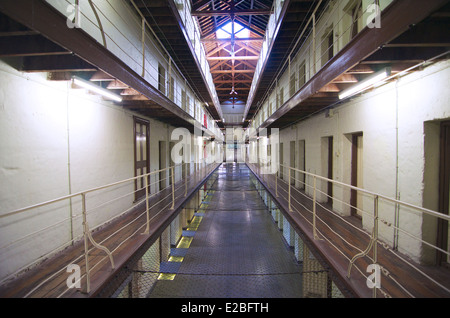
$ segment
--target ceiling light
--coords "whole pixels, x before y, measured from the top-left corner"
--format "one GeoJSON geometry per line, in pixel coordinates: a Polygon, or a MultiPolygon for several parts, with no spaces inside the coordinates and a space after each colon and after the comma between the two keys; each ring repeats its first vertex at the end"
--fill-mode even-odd
{"type": "Polygon", "coordinates": [[[76,76],[74,76],[73,78],[72,76],[73,83],[86,89],[90,91],[98,94],[115,101],[120,102],[123,100],[122,97],[112,93],[109,91],[88,81],[82,79],[76,76]]]}
{"type": "Polygon", "coordinates": [[[339,99],[342,99],[341,100],[354,95],[358,93],[360,93],[383,81],[388,77],[391,75],[391,68],[388,67],[379,72],[376,73],[371,76],[363,81],[348,89],[339,94],[339,99]]]}

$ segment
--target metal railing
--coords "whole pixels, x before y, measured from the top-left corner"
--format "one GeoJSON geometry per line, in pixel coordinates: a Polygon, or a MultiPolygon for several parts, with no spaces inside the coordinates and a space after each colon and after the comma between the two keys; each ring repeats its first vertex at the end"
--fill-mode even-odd
{"type": "MultiPolygon", "coordinates": [[[[311,226],[314,240],[324,240],[348,261],[347,277],[350,279],[353,267],[363,276],[365,280],[371,279],[367,274],[367,269],[358,267],[355,261],[364,257],[368,258],[370,263],[379,266],[384,277],[389,278],[394,286],[410,297],[416,297],[413,290],[408,290],[408,281],[399,281],[399,277],[392,273],[397,270],[379,258],[378,245],[382,246],[392,257],[404,264],[408,271],[414,271],[416,276],[422,278],[434,289],[440,290],[441,294],[450,295],[450,279],[439,279],[448,276],[445,271],[427,270],[426,266],[420,265],[404,254],[408,252],[407,247],[398,246],[395,240],[390,240],[385,233],[392,231],[409,239],[413,240],[435,252],[443,253],[448,257],[450,253],[425,239],[416,233],[422,233],[417,227],[423,226],[421,222],[412,227],[408,225],[403,227],[388,220],[393,217],[394,211],[402,210],[402,219],[407,219],[407,214],[431,217],[436,220],[450,221],[450,216],[441,213],[347,184],[285,165],[281,165],[276,175],[260,174],[261,179],[269,189],[273,190],[277,198],[284,198],[290,213],[297,213],[311,226]],[[344,198],[337,195],[329,195],[328,191],[323,189],[332,184],[334,194],[338,188],[353,191],[364,196],[363,208],[346,202],[344,198]],[[345,233],[340,233],[338,229],[327,223],[326,214],[331,215],[361,236],[369,237],[367,246],[357,246],[358,238],[353,232],[350,237],[345,233]],[[345,217],[348,213],[335,211],[333,205],[347,206],[347,210],[353,210],[360,214],[361,226],[356,225],[345,217]],[[352,250],[356,250],[357,254],[350,254],[326,235],[324,228],[341,240],[352,250]],[[317,213],[320,207],[321,213],[317,213]]],[[[391,297],[388,291],[378,284],[373,284],[373,297],[377,297],[377,290],[386,297],[391,297]]],[[[253,168],[254,172],[259,174],[260,165],[247,163],[253,168]]],[[[415,276],[411,275],[408,279],[413,280],[415,276]]]]}
{"type": "Polygon", "coordinates": [[[20,258],[20,264],[2,264],[3,268],[15,267],[14,272],[2,273],[0,286],[5,285],[32,268],[72,247],[76,251],[70,254],[71,260],[48,275],[44,280],[33,286],[24,297],[32,297],[48,283],[67,272],[70,265],[77,264],[84,269],[84,274],[79,277],[78,281],[73,281],[71,287],[67,282],[67,288],[56,297],[62,297],[74,286],[81,285],[81,280],[85,279],[86,283],[82,290],[88,294],[91,290],[91,279],[94,269],[99,267],[105,260],[109,260],[112,270],[116,266],[114,259],[122,245],[137,235],[150,233],[150,222],[161,214],[174,209],[176,200],[187,196],[189,184],[195,173],[205,176],[217,165],[203,163],[194,168],[192,163],[183,163],[131,178],[64,196],[51,200],[5,213],[0,216],[3,230],[2,243],[0,247],[0,260],[4,263],[9,259],[11,252],[16,253],[28,248],[28,253],[33,254],[34,242],[38,241],[41,246],[39,252],[25,259],[20,258]],[[49,225],[49,218],[39,222],[39,218],[45,218],[45,213],[61,213],[67,210],[71,211],[70,216],[49,225]],[[108,225],[122,217],[127,217],[124,224],[113,228],[98,239],[94,239],[94,233],[103,229],[108,225]],[[91,257],[96,248],[107,255],[102,258],[91,257]],[[32,218],[34,229],[24,223],[27,218],[32,218]],[[141,199],[135,200],[135,194],[145,192],[141,199]],[[135,184],[142,184],[145,186],[135,188],[135,184]],[[5,233],[5,227],[11,227],[5,233]],[[14,233],[11,238],[7,233],[14,233]],[[22,218],[23,223],[17,221],[22,218]],[[62,233],[61,226],[65,226],[62,233]],[[92,260],[97,261],[93,265],[92,260]]]}

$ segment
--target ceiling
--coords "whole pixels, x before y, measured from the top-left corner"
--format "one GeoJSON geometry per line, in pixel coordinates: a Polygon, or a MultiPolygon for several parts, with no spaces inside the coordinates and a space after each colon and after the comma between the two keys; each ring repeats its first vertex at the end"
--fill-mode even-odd
{"type": "Polygon", "coordinates": [[[246,1],[230,0],[212,0],[208,1],[200,0],[192,2],[192,15],[197,19],[201,32],[201,39],[204,46],[214,83],[224,116],[226,125],[242,125],[244,109],[247,100],[264,39],[266,27],[272,10],[273,0],[250,0],[246,1]],[[218,36],[218,31],[225,28],[232,34],[222,32],[225,36],[218,36]]]}

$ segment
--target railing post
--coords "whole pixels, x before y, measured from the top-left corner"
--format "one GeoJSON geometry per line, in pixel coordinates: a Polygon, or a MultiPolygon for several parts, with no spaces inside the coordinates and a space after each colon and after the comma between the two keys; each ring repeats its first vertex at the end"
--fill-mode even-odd
{"type": "MultiPolygon", "coordinates": [[[[367,255],[372,248],[373,254],[373,265],[376,265],[377,261],[377,251],[378,229],[378,202],[379,196],[375,194],[374,199],[374,220],[372,233],[371,238],[367,247],[364,251],[356,255],[351,259],[347,272],[347,277],[350,278],[351,273],[351,269],[356,260],[367,255]]],[[[376,293],[379,286],[378,281],[373,287],[373,297],[376,298],[376,293]]]]}
{"type": "Polygon", "coordinates": [[[148,180],[148,176],[145,176],[144,179],[145,189],[145,193],[146,199],[145,197],[146,203],[146,216],[147,220],[146,229],[144,232],[144,234],[149,234],[149,224],[150,220],[149,213],[149,197],[148,180]]]}
{"type": "Polygon", "coordinates": [[[83,222],[84,244],[84,250],[85,248],[84,254],[85,258],[86,276],[86,288],[85,293],[89,294],[90,290],[90,279],[89,258],[88,254],[89,250],[88,242],[89,238],[88,233],[87,219],[86,212],[86,197],[85,193],[81,193],[82,203],[82,210],[83,222]]]}
{"type": "MultiPolygon", "coordinates": [[[[374,242],[373,243],[373,260],[374,264],[377,264],[377,251],[378,231],[378,204],[379,198],[377,194],[374,198],[374,222],[373,227],[374,225],[373,234],[373,238],[374,242]]],[[[377,298],[377,284],[374,284],[373,291],[373,298],[377,298]]]]}
{"type": "Polygon", "coordinates": [[[288,200],[289,208],[289,212],[292,212],[291,203],[291,167],[288,167],[288,200]]]}
{"type": "Polygon", "coordinates": [[[171,209],[174,209],[175,205],[175,190],[174,173],[174,166],[173,166],[170,168],[172,173],[171,177],[172,181],[172,205],[171,209]]]}
{"type": "Polygon", "coordinates": [[[316,189],[316,176],[313,176],[313,236],[316,241],[318,238],[316,227],[316,189]]]}

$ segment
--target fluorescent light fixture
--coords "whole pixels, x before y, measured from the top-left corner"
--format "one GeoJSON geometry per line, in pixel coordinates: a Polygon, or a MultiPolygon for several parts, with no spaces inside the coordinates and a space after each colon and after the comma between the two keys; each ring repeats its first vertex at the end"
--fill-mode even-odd
{"type": "Polygon", "coordinates": [[[341,100],[354,95],[358,93],[360,93],[383,81],[388,77],[391,75],[391,68],[386,68],[381,71],[374,74],[368,78],[352,87],[344,91],[340,94],[339,95],[339,99],[342,99],[341,100]]]}
{"type": "Polygon", "coordinates": [[[122,97],[112,93],[106,89],[103,88],[91,83],[91,82],[82,79],[76,76],[72,76],[73,83],[90,91],[98,94],[115,101],[120,102],[122,101],[122,97]]]}

